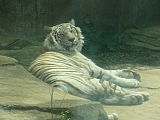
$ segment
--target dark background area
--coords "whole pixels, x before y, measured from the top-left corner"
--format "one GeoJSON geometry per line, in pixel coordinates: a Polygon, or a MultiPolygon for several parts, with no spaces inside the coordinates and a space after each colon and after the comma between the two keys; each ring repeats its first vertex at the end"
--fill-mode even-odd
{"type": "Polygon", "coordinates": [[[42,34],[44,25],[54,25],[60,23],[65,22],[72,18],[76,20],[77,25],[81,26],[91,22],[97,31],[97,29],[108,31],[121,32],[127,28],[135,27],[139,25],[143,26],[144,25],[149,26],[159,24],[160,18],[160,1],[158,0],[101,0],[47,0],[0,0],[0,27],[1,31],[25,35],[28,36],[33,36],[37,35],[38,36],[42,34]]]}
{"type": "MultiPolygon", "coordinates": [[[[82,31],[86,38],[86,43],[82,52],[87,55],[96,60],[97,54],[98,54],[102,61],[107,61],[107,64],[126,63],[136,63],[151,64],[155,65],[159,64],[158,60],[160,60],[156,50],[156,55],[152,56],[152,50],[135,46],[131,46],[125,45],[123,40],[125,31],[132,28],[136,28],[141,29],[160,25],[160,0],[0,0],[0,35],[6,35],[27,41],[26,45],[27,44],[31,44],[29,42],[37,41],[37,45],[43,41],[45,37],[45,33],[43,28],[45,25],[52,26],[60,23],[67,22],[72,18],[74,18],[76,22],[76,25],[80,27],[82,31]]],[[[0,46],[4,47],[3,45],[0,46]]]]}

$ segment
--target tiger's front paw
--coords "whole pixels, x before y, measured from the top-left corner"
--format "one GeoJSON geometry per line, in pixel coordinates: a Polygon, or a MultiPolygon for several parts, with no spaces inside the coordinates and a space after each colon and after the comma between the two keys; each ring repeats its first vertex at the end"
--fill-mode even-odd
{"type": "Polygon", "coordinates": [[[147,92],[134,92],[132,90],[130,94],[136,95],[140,95],[143,96],[143,101],[145,101],[149,100],[149,98],[150,94],[147,92]]]}
{"type": "Polygon", "coordinates": [[[143,103],[144,101],[143,95],[139,94],[128,94],[130,95],[125,95],[122,99],[123,103],[127,105],[127,104],[130,105],[138,105],[143,103]]]}
{"type": "Polygon", "coordinates": [[[120,87],[129,88],[138,88],[140,86],[140,82],[138,80],[134,79],[123,79],[125,78],[117,80],[120,81],[116,84],[119,85],[120,87]]]}
{"type": "Polygon", "coordinates": [[[139,74],[137,72],[130,70],[124,70],[122,71],[128,74],[129,75],[126,77],[130,78],[135,79],[141,82],[141,78],[139,74]]]}
{"type": "Polygon", "coordinates": [[[132,105],[136,104],[134,105],[138,104],[136,105],[141,104],[145,101],[149,100],[149,93],[145,92],[134,92],[132,93],[131,93],[127,95],[124,96],[123,99],[125,101],[129,103],[130,104],[134,104],[132,105]]]}
{"type": "Polygon", "coordinates": [[[134,79],[130,79],[129,84],[128,82],[128,87],[133,88],[138,88],[140,86],[140,82],[138,80],[134,79]]]}

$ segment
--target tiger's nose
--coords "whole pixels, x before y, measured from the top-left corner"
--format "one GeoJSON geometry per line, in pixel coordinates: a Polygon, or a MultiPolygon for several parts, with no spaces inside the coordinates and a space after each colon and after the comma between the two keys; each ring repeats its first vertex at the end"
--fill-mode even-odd
{"type": "Polygon", "coordinates": [[[73,39],[69,39],[70,42],[74,42],[75,38],[71,38],[73,39]]]}

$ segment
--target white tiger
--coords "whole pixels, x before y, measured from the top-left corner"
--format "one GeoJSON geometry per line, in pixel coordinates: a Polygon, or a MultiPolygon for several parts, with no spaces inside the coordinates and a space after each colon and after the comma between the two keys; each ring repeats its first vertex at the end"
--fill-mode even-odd
{"type": "MultiPolygon", "coordinates": [[[[51,32],[46,38],[44,42],[44,47],[49,51],[41,55],[35,60],[32,63],[28,69],[36,76],[41,79],[45,82],[51,84],[55,87],[61,90],[69,93],[73,95],[92,100],[99,101],[104,104],[115,104],[128,105],[141,104],[145,101],[149,99],[149,94],[146,92],[136,92],[121,88],[122,87],[139,87],[139,79],[140,79],[139,75],[134,72],[130,71],[120,70],[106,70],[101,68],[96,65],[89,59],[80,53],[82,47],[84,42],[83,40],[84,38],[81,31],[79,27],[75,27],[75,23],[73,19],[69,23],[65,23],[50,27],[51,32]]],[[[111,119],[116,120],[117,117],[110,116],[111,119]]]]}

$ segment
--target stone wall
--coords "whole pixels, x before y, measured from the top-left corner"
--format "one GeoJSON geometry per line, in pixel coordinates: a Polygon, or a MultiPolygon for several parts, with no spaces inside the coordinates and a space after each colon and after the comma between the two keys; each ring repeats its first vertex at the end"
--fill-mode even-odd
{"type": "Polygon", "coordinates": [[[64,0],[0,0],[0,33],[4,33],[8,32],[11,33],[15,33],[20,36],[41,36],[43,33],[43,25],[52,25],[67,21],[72,18],[76,20],[78,25],[93,24],[96,29],[101,29],[109,31],[116,31],[120,32],[127,28],[139,25],[147,25],[158,24],[160,20],[160,9],[159,7],[160,1],[158,0],[117,0],[64,0]]]}
{"type": "Polygon", "coordinates": [[[46,25],[53,25],[56,21],[62,22],[62,20],[66,17],[62,17],[64,16],[68,13],[68,9],[71,3],[71,0],[66,0],[68,1],[62,0],[52,0],[54,1],[46,0],[4,0],[0,0],[0,28],[1,32],[6,32],[15,33],[19,35],[27,35],[25,36],[40,35],[42,32],[43,34],[43,26],[46,25]]]}

